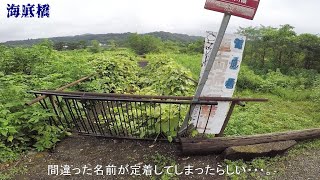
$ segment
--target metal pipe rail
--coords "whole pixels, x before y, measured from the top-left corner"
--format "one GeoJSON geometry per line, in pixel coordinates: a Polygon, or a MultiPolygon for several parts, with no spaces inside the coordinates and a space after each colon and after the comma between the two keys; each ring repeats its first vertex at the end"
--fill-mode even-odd
{"type": "MultiPolygon", "coordinates": [[[[191,96],[165,96],[145,95],[139,95],[127,94],[107,93],[101,93],[83,92],[79,92],[75,91],[71,92],[62,91],[44,90],[42,91],[28,91],[31,93],[35,93],[47,95],[71,96],[78,97],[76,96],[87,97],[91,97],[89,96],[98,97],[109,97],[122,98],[143,99],[163,99],[182,100],[191,100],[194,98],[191,96]]],[[[238,98],[218,97],[200,97],[199,100],[202,101],[220,101],[241,102],[266,102],[269,100],[265,98],[238,98]]]]}
{"type": "MultiPolygon", "coordinates": [[[[218,136],[222,135],[236,104],[243,105],[242,101],[264,102],[268,99],[248,98],[235,98],[213,97],[206,97],[200,98],[198,102],[192,101],[193,97],[170,96],[160,96],[140,95],[100,93],[76,92],[52,91],[29,91],[35,94],[36,98],[45,96],[49,98],[40,99],[39,104],[46,110],[54,114],[48,120],[51,125],[74,130],[81,134],[86,135],[101,136],[111,138],[138,139],[151,140],[155,139],[160,140],[169,137],[173,138],[178,137],[185,137],[189,133],[177,134],[186,115],[191,112],[188,110],[193,106],[200,106],[200,111],[203,106],[209,106],[210,109],[221,101],[227,101],[231,103],[222,131],[218,136]]],[[[191,126],[189,123],[187,129],[197,128],[198,124],[191,126]]],[[[208,116],[207,122],[210,120],[208,116]]],[[[192,120],[189,117],[189,122],[192,120]]]]}

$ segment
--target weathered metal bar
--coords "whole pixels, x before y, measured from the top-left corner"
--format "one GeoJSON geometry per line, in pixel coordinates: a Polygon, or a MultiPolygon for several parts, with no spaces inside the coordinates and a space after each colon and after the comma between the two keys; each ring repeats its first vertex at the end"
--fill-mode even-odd
{"type": "Polygon", "coordinates": [[[59,114],[56,106],[57,106],[55,103],[52,95],[50,95],[49,98],[50,101],[55,114],[56,114],[56,117],[60,123],[63,128],[65,128],[64,122],[63,124],[60,114],[59,116],[59,114]]]}
{"type": "MultiPolygon", "coordinates": [[[[133,107],[132,102],[129,102],[131,113],[131,118],[133,119],[131,119],[133,122],[133,124],[136,124],[135,120],[136,118],[134,114],[134,110],[132,110],[137,108],[131,108],[133,107]]],[[[133,126],[134,131],[136,131],[138,130],[134,127],[133,126]]],[[[133,133],[132,134],[133,136],[133,133]]]]}
{"type": "Polygon", "coordinates": [[[171,104],[169,104],[169,110],[168,123],[168,128],[170,132],[170,126],[171,118],[170,120],[171,110],[171,104]]]}
{"type": "MultiPolygon", "coordinates": [[[[125,139],[128,137],[135,139],[141,139],[156,138],[152,140],[160,138],[165,138],[166,134],[162,132],[162,116],[163,110],[161,106],[168,106],[169,110],[167,119],[168,123],[167,127],[171,130],[174,124],[170,121],[177,115],[180,123],[182,119],[181,110],[183,104],[185,106],[187,111],[193,105],[208,105],[212,107],[217,104],[217,101],[207,101],[201,100],[197,102],[192,101],[192,97],[186,100],[186,97],[179,97],[175,96],[176,99],[163,99],[163,95],[158,99],[153,99],[148,96],[140,96],[133,98],[129,98],[125,95],[121,95],[118,97],[113,97],[114,94],[110,94],[111,97],[105,95],[107,94],[99,93],[103,96],[91,96],[65,92],[58,92],[52,91],[38,92],[34,91],[35,94],[45,95],[57,98],[59,108],[53,103],[56,103],[53,98],[46,98],[40,101],[52,100],[48,108],[44,103],[44,108],[53,111],[63,119],[61,112],[63,113],[64,118],[69,117],[61,111],[65,110],[60,103],[64,101],[68,111],[73,121],[66,120],[68,124],[73,122],[80,133],[93,134],[91,135],[98,136],[121,138],[125,139]],[[159,105],[159,109],[155,110],[158,103],[159,105]],[[160,115],[153,116],[160,111],[160,115]],[[159,124],[160,126],[160,133],[156,133],[159,131],[159,124]],[[62,101],[58,102],[61,97],[62,101]]],[[[236,105],[242,100],[257,101],[267,101],[267,99],[257,99],[231,98],[218,97],[208,99],[216,99],[228,101],[236,105]]],[[[56,118],[52,120],[57,126],[61,120],[56,118]]],[[[208,120],[205,128],[207,128],[208,120]]],[[[190,111],[185,112],[190,114],[190,111]]],[[[198,128],[193,126],[192,128],[198,128]]]]}
{"type": "MultiPolygon", "coordinates": [[[[96,74],[92,74],[88,76],[87,76],[73,82],[59,88],[55,90],[57,91],[61,91],[65,89],[73,86],[80,83],[81,82],[90,78],[96,74]]],[[[25,104],[29,106],[37,102],[38,102],[43,99],[47,97],[46,95],[41,95],[43,96],[40,96],[26,103],[25,104]]]]}
{"type": "Polygon", "coordinates": [[[63,97],[66,99],[71,99],[84,100],[88,100],[105,101],[111,101],[128,102],[137,102],[150,103],[154,103],[171,104],[191,104],[208,105],[215,105],[219,104],[217,102],[203,101],[196,102],[188,101],[179,101],[161,100],[157,100],[137,99],[125,99],[109,98],[91,97],[63,97]]]}
{"type": "MultiPolygon", "coordinates": [[[[155,141],[155,140],[163,142],[169,143],[167,139],[165,138],[147,138],[133,137],[129,137],[117,136],[101,135],[88,134],[82,133],[81,132],[77,134],[80,134],[78,135],[89,136],[105,138],[120,139],[129,140],[133,140],[150,141],[155,141]]],[[[173,139],[172,143],[178,143],[179,141],[179,139],[173,139]]]]}
{"type": "MultiPolygon", "coordinates": [[[[56,122],[52,116],[49,116],[50,125],[55,124],[53,125],[58,126],[56,122]]],[[[45,106],[45,109],[50,111],[51,112],[51,110],[50,110],[47,101],[46,103],[46,99],[42,99],[43,102],[45,106]]]]}
{"type": "MultiPolygon", "coordinates": [[[[88,134],[89,132],[90,134],[90,131],[88,127],[87,126],[86,122],[83,117],[81,111],[80,107],[79,107],[77,102],[73,99],[72,100],[73,104],[76,112],[80,121],[82,122],[88,134]]],[[[89,125],[88,123],[89,127],[92,127],[89,125]]]]}
{"type": "Polygon", "coordinates": [[[142,115],[145,114],[143,112],[142,103],[141,102],[137,103],[139,104],[140,114],[141,115],[140,118],[141,118],[140,121],[142,122],[140,126],[139,125],[139,130],[140,128],[142,132],[146,132],[144,130],[147,128],[143,128],[142,124],[143,122],[143,117],[146,117],[142,115]]]}
{"type": "Polygon", "coordinates": [[[232,102],[231,104],[228,112],[223,125],[219,134],[215,136],[219,137],[223,136],[225,129],[229,121],[235,106],[236,102],[232,102]]]}
{"type": "MultiPolygon", "coordinates": [[[[78,117],[78,121],[80,121],[80,123],[82,126],[85,132],[86,130],[86,133],[90,133],[89,128],[87,126],[85,121],[82,116],[81,111],[77,105],[76,105],[77,103],[73,98],[71,102],[73,103],[74,109],[76,113],[76,114],[78,117]]],[[[72,112],[72,108],[70,104],[71,110],[72,112]]]]}
{"type": "Polygon", "coordinates": [[[77,97],[75,96],[88,97],[108,97],[121,98],[140,99],[163,99],[182,100],[192,100],[192,97],[184,96],[164,96],[146,95],[140,95],[126,94],[108,93],[101,93],[83,92],[76,91],[70,92],[58,91],[48,90],[44,90],[42,91],[28,91],[31,93],[35,93],[47,95],[51,95],[68,96],[77,97]]]}
{"type": "MultiPolygon", "coordinates": [[[[98,93],[82,92],[78,92],[50,91],[47,90],[43,91],[30,91],[28,92],[49,95],[54,95],[63,96],[68,97],[66,96],[77,97],[83,97],[87,98],[100,97],[110,97],[119,98],[138,99],[157,99],[162,100],[166,99],[177,100],[191,100],[194,98],[191,96],[163,96],[143,95],[122,94],[110,93],[98,93]]],[[[234,101],[255,102],[266,102],[269,100],[265,98],[239,98],[219,97],[200,97],[199,100],[206,101],[234,101]]]]}
{"type": "Polygon", "coordinates": [[[199,112],[197,117],[196,128],[198,126],[200,115],[202,110],[202,106],[200,106],[199,112]]]}
{"type": "Polygon", "coordinates": [[[242,107],[245,107],[245,103],[240,101],[239,101],[237,102],[236,103],[236,104],[242,107]]]}
{"type": "Polygon", "coordinates": [[[211,104],[210,108],[206,122],[205,128],[204,129],[202,137],[203,136],[204,137],[205,136],[205,132],[207,128],[207,127],[210,117],[212,110],[212,106],[211,104]]]}
{"type": "Polygon", "coordinates": [[[129,128],[131,132],[131,136],[133,134],[132,127],[131,128],[130,118],[128,106],[128,102],[125,102],[125,107],[127,116],[126,114],[126,118],[127,118],[129,124],[129,128]]]}
{"type": "Polygon", "coordinates": [[[117,120],[114,109],[113,102],[111,102],[107,101],[108,108],[111,116],[113,116],[113,122],[114,120],[113,125],[115,128],[116,126],[115,130],[117,131],[115,131],[116,133],[114,134],[118,135],[120,134],[120,130],[117,120]],[[112,109],[112,113],[111,111],[112,109]]]}
{"type": "MultiPolygon", "coordinates": [[[[199,101],[199,99],[206,83],[208,79],[209,75],[210,72],[213,66],[216,56],[218,52],[224,36],[229,22],[231,17],[231,15],[227,13],[225,13],[221,23],[215,42],[208,60],[206,63],[202,76],[201,75],[200,80],[194,97],[192,101],[196,101],[195,102],[199,101]]],[[[180,134],[184,131],[185,131],[188,125],[188,120],[190,119],[189,114],[187,114],[181,127],[179,131],[179,135],[180,134]]],[[[194,110],[195,106],[194,105],[188,110],[192,113],[194,110]]]]}
{"type": "Polygon", "coordinates": [[[147,133],[148,131],[147,132],[149,118],[148,117],[147,104],[148,103],[144,103],[145,118],[145,123],[144,121],[145,127],[145,133],[148,137],[147,133]]]}
{"type": "Polygon", "coordinates": [[[100,133],[104,135],[105,133],[102,126],[100,122],[100,119],[99,119],[96,106],[93,106],[92,112],[95,120],[97,124],[98,128],[100,132],[100,133]]]}
{"type": "Polygon", "coordinates": [[[183,77],[190,80],[191,81],[197,85],[198,84],[198,80],[196,80],[187,76],[182,74],[183,77]]]}
{"type": "MultiPolygon", "coordinates": [[[[104,106],[104,102],[101,102],[102,108],[101,110],[100,110],[105,122],[107,123],[107,126],[106,126],[110,134],[113,135],[112,130],[110,126],[111,122],[110,122],[108,117],[106,113],[105,107],[104,106]]],[[[112,119],[111,115],[110,114],[110,119],[112,119]]]]}
{"type": "MultiPolygon", "coordinates": [[[[86,106],[85,108],[87,101],[84,102],[80,102],[82,107],[83,107],[83,111],[86,117],[88,123],[91,128],[93,133],[98,134],[94,125],[93,121],[92,121],[88,111],[88,109],[86,106]]],[[[80,113],[81,115],[81,112],[80,113]]]]}
{"type": "MultiPolygon", "coordinates": [[[[157,118],[153,118],[153,121],[152,119],[154,129],[156,130],[156,126],[157,118]]],[[[156,112],[156,108],[157,104],[155,102],[153,105],[153,111],[154,113],[153,114],[157,113],[156,112]]],[[[156,132],[156,131],[155,130],[155,132],[156,132]]]]}
{"type": "Polygon", "coordinates": [[[83,105],[85,104],[82,104],[86,102],[80,102],[82,109],[80,109],[80,107],[77,101],[73,99],[75,107],[77,110],[81,118],[86,126],[88,125],[89,126],[88,131],[89,133],[91,128],[91,133],[93,133],[97,134],[94,128],[91,123],[91,121],[88,116],[86,110],[87,108],[83,105]],[[84,112],[84,117],[83,115],[84,112]]]}
{"type": "Polygon", "coordinates": [[[62,114],[66,123],[67,123],[67,127],[70,128],[71,128],[71,126],[70,122],[69,122],[67,117],[65,113],[64,112],[62,105],[62,101],[59,101],[59,97],[57,96],[55,96],[58,103],[58,107],[59,107],[62,114]]]}
{"type": "MultiPolygon", "coordinates": [[[[78,126],[78,121],[77,121],[70,105],[68,100],[66,99],[64,99],[65,102],[69,113],[72,120],[74,124],[78,131],[79,133],[81,130],[80,126],[78,126]]],[[[84,131],[85,131],[85,130],[83,127],[84,131]]],[[[80,124],[81,126],[81,121],[80,124]]]]}
{"type": "Polygon", "coordinates": [[[160,108],[160,120],[158,121],[159,123],[160,129],[159,134],[161,134],[162,130],[162,124],[161,126],[162,122],[161,124],[162,120],[162,109],[161,104],[159,104],[160,108]]]}
{"type": "Polygon", "coordinates": [[[126,130],[123,125],[123,122],[126,122],[123,120],[124,118],[122,111],[122,108],[120,108],[119,108],[119,104],[118,101],[115,101],[116,106],[118,114],[119,117],[122,130],[124,136],[127,136],[126,131],[126,130]],[[121,113],[120,110],[120,109],[121,109],[121,113]]]}

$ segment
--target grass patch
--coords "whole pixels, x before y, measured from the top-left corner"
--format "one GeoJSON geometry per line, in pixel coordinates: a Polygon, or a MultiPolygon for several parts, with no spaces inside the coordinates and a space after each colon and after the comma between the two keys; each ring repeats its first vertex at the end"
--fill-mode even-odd
{"type": "Polygon", "coordinates": [[[15,175],[19,174],[23,174],[27,172],[27,169],[24,167],[20,166],[18,167],[14,167],[9,169],[4,172],[0,172],[0,180],[8,180],[13,179],[15,175]]]}

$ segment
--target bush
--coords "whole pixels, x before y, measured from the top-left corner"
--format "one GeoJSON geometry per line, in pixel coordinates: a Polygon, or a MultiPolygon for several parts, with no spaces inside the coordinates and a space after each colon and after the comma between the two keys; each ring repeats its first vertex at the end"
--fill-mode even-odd
{"type": "Polygon", "coordinates": [[[162,46],[162,42],[160,39],[150,35],[143,35],[133,34],[131,35],[130,35],[128,40],[129,44],[129,46],[135,53],[139,55],[143,55],[152,52],[159,52],[162,46]]]}
{"type": "Polygon", "coordinates": [[[44,64],[46,62],[51,58],[53,49],[52,48],[52,43],[49,41],[43,41],[42,43],[35,45],[31,48],[23,48],[19,47],[13,48],[1,48],[3,52],[3,55],[1,55],[0,66],[0,71],[2,71],[6,74],[16,73],[21,72],[25,74],[32,74],[33,69],[38,65],[44,64]]]}
{"type": "Polygon", "coordinates": [[[0,162],[9,160],[15,158],[15,152],[19,152],[35,147],[38,151],[53,147],[59,139],[68,134],[61,128],[49,125],[46,119],[53,114],[47,112],[39,106],[34,106],[28,107],[23,104],[30,99],[30,95],[26,94],[30,81],[33,77],[28,75],[18,74],[6,75],[0,74],[0,142],[0,162]]]}
{"type": "Polygon", "coordinates": [[[148,56],[149,63],[146,67],[144,71],[140,75],[140,81],[142,85],[142,89],[141,92],[149,94],[152,92],[156,95],[169,95],[180,96],[193,95],[195,88],[195,83],[189,79],[193,77],[191,72],[175,62],[170,58],[164,55],[159,55],[157,56],[148,56]]]}
{"type": "Polygon", "coordinates": [[[251,89],[249,90],[257,91],[261,90],[261,88],[263,85],[264,81],[262,77],[258,75],[255,74],[253,70],[249,69],[249,67],[244,65],[242,65],[241,68],[238,78],[237,83],[237,89],[240,90],[251,89]]]}
{"type": "Polygon", "coordinates": [[[97,53],[101,51],[101,49],[99,41],[96,40],[92,40],[91,43],[91,47],[88,49],[93,53],[97,53]]]}

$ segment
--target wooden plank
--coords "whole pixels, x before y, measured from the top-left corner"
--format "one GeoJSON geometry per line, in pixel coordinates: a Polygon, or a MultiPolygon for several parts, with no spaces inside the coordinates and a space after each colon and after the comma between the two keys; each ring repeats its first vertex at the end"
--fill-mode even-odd
{"type": "MultiPolygon", "coordinates": [[[[65,89],[73,86],[80,83],[81,82],[86,80],[95,75],[97,74],[92,74],[88,76],[87,76],[73,82],[59,88],[54,91],[61,91],[65,89]]],[[[25,105],[28,105],[29,106],[33,104],[42,100],[48,96],[44,95],[41,95],[43,96],[40,96],[30,101],[25,103],[25,105]]]]}
{"type": "Polygon", "coordinates": [[[311,139],[320,138],[320,128],[314,128],[316,129],[311,129],[294,131],[277,133],[273,133],[256,135],[249,136],[229,137],[215,137],[211,139],[195,138],[180,138],[181,145],[181,149],[183,154],[202,154],[219,153],[223,151],[227,148],[233,146],[238,146],[258,144],[265,143],[282,141],[293,140],[299,141],[311,139]]]}

